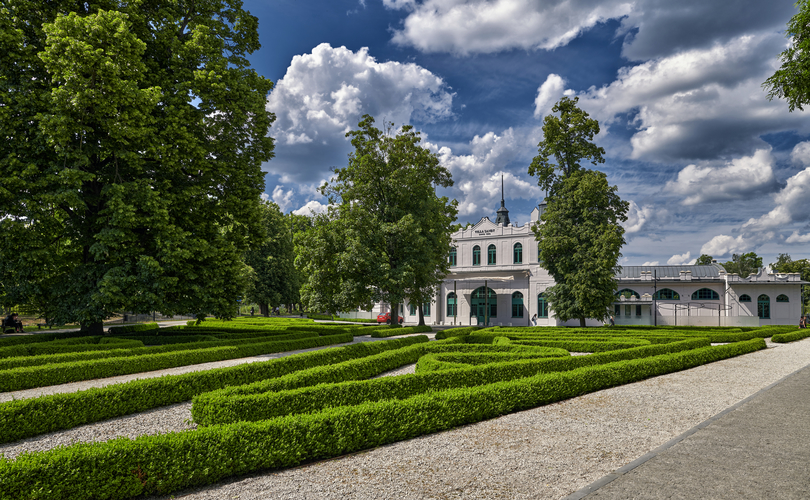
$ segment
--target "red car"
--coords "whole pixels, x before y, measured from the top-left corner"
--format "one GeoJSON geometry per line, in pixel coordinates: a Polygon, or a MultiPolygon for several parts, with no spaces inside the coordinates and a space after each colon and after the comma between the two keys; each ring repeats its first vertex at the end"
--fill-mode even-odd
{"type": "MultiPolygon", "coordinates": [[[[388,313],[380,314],[377,317],[377,322],[380,323],[385,323],[390,324],[391,322],[390,312],[386,312],[388,313]]],[[[399,323],[402,324],[404,320],[404,318],[400,316],[399,319],[399,323]]]]}

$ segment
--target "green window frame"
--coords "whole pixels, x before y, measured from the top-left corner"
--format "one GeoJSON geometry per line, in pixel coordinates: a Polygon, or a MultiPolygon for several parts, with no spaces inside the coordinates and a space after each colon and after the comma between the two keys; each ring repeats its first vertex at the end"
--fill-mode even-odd
{"type": "Polygon", "coordinates": [[[619,298],[623,296],[627,298],[635,297],[636,299],[640,299],[640,295],[635,291],[631,289],[626,288],[616,292],[615,297],[619,298]]]}
{"type": "Polygon", "coordinates": [[[620,317],[621,315],[621,305],[619,304],[615,304],[614,307],[614,316],[616,317],[620,317]]]}
{"type": "Polygon", "coordinates": [[[691,300],[719,300],[719,294],[715,291],[708,288],[702,288],[692,293],[691,300]]]}
{"type": "Polygon", "coordinates": [[[739,302],[745,302],[749,303],[753,301],[752,300],[751,298],[748,294],[744,294],[739,297],[739,302]]]}
{"type": "MultiPolygon", "coordinates": [[[[488,290],[488,300],[486,301],[489,305],[489,319],[496,318],[497,316],[497,294],[490,287],[488,290]]],[[[476,289],[471,295],[471,303],[474,299],[485,300],[484,290],[485,290],[483,286],[476,289]]],[[[477,312],[474,307],[471,307],[470,316],[476,316],[477,312]]]]}
{"type": "Polygon", "coordinates": [[[543,292],[538,295],[538,318],[548,318],[548,303],[543,292]]]}
{"type": "Polygon", "coordinates": [[[758,297],[758,317],[761,319],[770,319],[770,300],[768,295],[763,294],[758,297]]]}
{"type": "Polygon", "coordinates": [[[457,251],[456,247],[452,247],[450,252],[449,255],[449,265],[452,267],[457,265],[457,251]]]}
{"type": "Polygon", "coordinates": [[[516,264],[522,264],[522,244],[518,242],[514,244],[513,251],[513,263],[516,264]]]}
{"type": "Polygon", "coordinates": [[[641,317],[642,315],[642,308],[640,304],[637,304],[635,307],[637,317],[641,317]]]}
{"type": "Polygon", "coordinates": [[[473,266],[477,266],[481,264],[481,251],[480,246],[476,245],[473,248],[472,254],[473,262],[473,266]]]}
{"type": "Polygon", "coordinates": [[[520,292],[517,291],[512,294],[512,318],[524,318],[523,296],[524,295],[520,292]]]}
{"type": "Polygon", "coordinates": [[[497,261],[497,250],[495,245],[491,243],[488,247],[488,265],[495,265],[497,261]]]}
{"type": "Polygon", "coordinates": [[[423,305],[422,303],[423,311],[423,315],[426,317],[431,315],[431,303],[424,303],[423,305]]]}
{"type": "Polygon", "coordinates": [[[447,296],[447,317],[457,317],[457,298],[455,292],[450,292],[447,296]]]}
{"type": "Polygon", "coordinates": [[[680,300],[679,294],[673,290],[666,288],[657,291],[654,296],[654,300],[680,300]]]}
{"type": "Polygon", "coordinates": [[[626,306],[625,304],[625,316],[630,317],[631,315],[631,305],[627,304],[626,306]]]}
{"type": "Polygon", "coordinates": [[[409,312],[410,316],[415,316],[417,311],[417,308],[415,304],[409,304],[409,312]]]}
{"type": "Polygon", "coordinates": [[[789,300],[788,296],[784,294],[777,295],[776,302],[781,303],[787,303],[790,301],[789,300]]]}

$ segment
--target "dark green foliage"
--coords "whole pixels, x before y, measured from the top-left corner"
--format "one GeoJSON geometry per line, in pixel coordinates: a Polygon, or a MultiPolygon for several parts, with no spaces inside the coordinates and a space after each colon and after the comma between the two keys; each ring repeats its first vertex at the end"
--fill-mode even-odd
{"type": "Polygon", "coordinates": [[[117,440],[89,445],[78,445],[22,456],[13,461],[0,460],[0,498],[30,498],[38,491],[47,491],[53,498],[85,498],[90,491],[96,499],[129,498],[139,495],[170,492],[260,470],[297,465],[305,461],[336,456],[436,432],[608,388],[759,350],[765,347],[763,339],[628,360],[482,385],[422,393],[406,399],[388,399],[328,409],[308,415],[290,415],[257,422],[244,422],[208,427],[195,431],[117,440]]]}
{"type": "Polygon", "coordinates": [[[482,327],[474,326],[469,327],[452,328],[441,330],[437,332],[435,337],[437,341],[438,340],[449,338],[455,336],[459,336],[468,335],[478,330],[482,330],[482,327]]]}
{"type": "Polygon", "coordinates": [[[804,328],[806,329],[796,329],[795,331],[787,333],[774,334],[771,338],[772,342],[779,343],[785,343],[800,340],[805,338],[810,337],[810,329],[804,328]]]}
{"type": "Polygon", "coordinates": [[[421,333],[432,332],[432,328],[429,326],[410,326],[412,327],[392,328],[383,328],[372,331],[371,337],[380,338],[384,338],[393,336],[413,334],[416,333],[421,333]]]}
{"type": "Polygon", "coordinates": [[[810,2],[806,0],[799,0],[795,3],[799,11],[788,21],[784,36],[789,39],[790,45],[778,56],[783,65],[761,85],[768,91],[768,98],[773,99],[775,97],[787,100],[790,112],[797,108],[802,111],[804,105],[810,103],[810,2]]]}
{"type": "Polygon", "coordinates": [[[304,353],[267,361],[199,372],[133,381],[101,388],[94,388],[76,393],[60,394],[0,403],[0,441],[9,442],[44,433],[73,427],[190,400],[196,395],[230,386],[236,386],[277,377],[323,365],[330,365],[426,341],[425,337],[412,337],[401,339],[359,344],[304,353]]]}
{"type": "Polygon", "coordinates": [[[116,326],[112,326],[108,328],[109,334],[113,334],[118,335],[128,333],[148,331],[153,330],[157,330],[159,327],[157,323],[147,323],[143,324],[139,324],[116,326]]]}

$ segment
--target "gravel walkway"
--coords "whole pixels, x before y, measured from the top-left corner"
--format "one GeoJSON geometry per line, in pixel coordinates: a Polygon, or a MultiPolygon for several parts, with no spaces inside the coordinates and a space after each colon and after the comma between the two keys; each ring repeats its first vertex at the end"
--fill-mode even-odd
{"type": "MultiPolygon", "coordinates": [[[[331,460],[322,461],[295,468],[265,473],[159,498],[207,499],[322,498],[561,498],[629,462],[772,383],[810,363],[810,339],[789,344],[770,344],[767,350],[599,392],[504,417],[331,460]]],[[[99,441],[122,435],[129,436],[190,429],[190,402],[38,437],[0,447],[0,452],[10,458],[21,452],[40,450],[78,441],[99,441]]],[[[411,365],[385,374],[396,375],[413,369],[411,365]]]]}

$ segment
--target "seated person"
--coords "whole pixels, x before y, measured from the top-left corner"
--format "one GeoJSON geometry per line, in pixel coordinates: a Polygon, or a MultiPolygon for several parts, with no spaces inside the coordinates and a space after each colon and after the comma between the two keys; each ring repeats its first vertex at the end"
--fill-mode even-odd
{"type": "Polygon", "coordinates": [[[6,328],[14,328],[14,332],[20,332],[24,333],[22,322],[18,318],[18,313],[13,313],[8,315],[3,323],[3,334],[6,328]]]}

